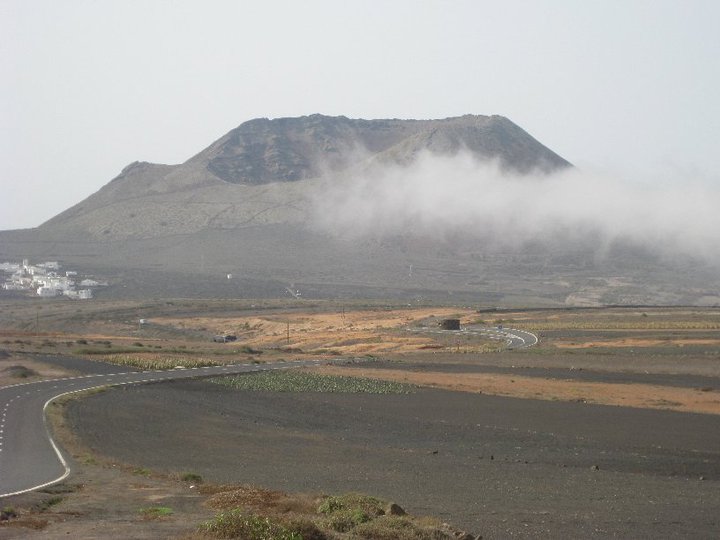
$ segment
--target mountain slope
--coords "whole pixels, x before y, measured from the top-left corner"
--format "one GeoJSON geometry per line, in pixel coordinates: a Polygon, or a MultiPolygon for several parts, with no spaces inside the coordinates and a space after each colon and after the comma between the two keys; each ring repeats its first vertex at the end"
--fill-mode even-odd
{"type": "Polygon", "coordinates": [[[573,229],[544,235],[513,235],[501,225],[541,209],[522,189],[506,208],[499,229],[492,219],[484,225],[446,226],[465,200],[497,203],[487,185],[507,199],[511,183],[544,182],[538,176],[571,166],[510,121],[500,116],[466,116],[441,120],[362,120],[316,115],[301,118],[259,119],[244,123],[180,165],[133,163],[96,193],[36,229],[0,232],[0,260],[59,260],[67,268],[79,267],[111,282],[101,294],[118,297],[286,297],[288,286],[309,298],[401,298],[406,302],[462,301],[501,305],[685,304],[717,302],[720,297],[717,267],[686,257],[666,258],[662,252],[621,240],[608,243],[598,231],[573,229]],[[384,202],[408,220],[406,228],[361,235],[360,218],[372,224],[395,215],[377,213],[384,202]],[[464,177],[461,184],[451,182],[455,164],[464,177]],[[475,167],[474,161],[491,160],[493,165],[475,167]],[[461,152],[461,160],[445,159],[461,152]],[[432,212],[441,205],[447,212],[432,212]]]}
{"type": "Polygon", "coordinates": [[[298,223],[305,220],[310,197],[319,179],[352,174],[379,165],[412,163],[421,152],[451,156],[463,150],[482,160],[495,159],[504,169],[524,173],[536,170],[546,172],[571,166],[568,162],[549,150],[512,122],[500,116],[466,116],[441,120],[365,120],[312,115],[298,118],[258,119],[245,122],[181,165],[162,165],[136,162],[126,167],[118,176],[96,193],[42,225],[43,229],[65,230],[69,234],[87,234],[97,238],[142,238],[195,232],[207,228],[232,228],[271,223],[298,223]]]}

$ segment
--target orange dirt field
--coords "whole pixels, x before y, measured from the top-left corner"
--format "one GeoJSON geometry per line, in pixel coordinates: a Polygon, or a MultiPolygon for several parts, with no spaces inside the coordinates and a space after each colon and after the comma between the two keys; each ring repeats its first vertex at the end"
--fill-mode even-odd
{"type": "Polygon", "coordinates": [[[644,347],[665,346],[672,345],[681,347],[685,345],[701,345],[720,346],[720,339],[714,339],[673,338],[663,339],[644,339],[620,338],[620,339],[596,341],[588,341],[580,343],[555,341],[554,344],[557,348],[570,349],[583,349],[597,347],[610,347],[614,348],[625,347],[644,347]]]}
{"type": "MultiPolygon", "coordinates": [[[[331,352],[344,355],[355,355],[414,352],[436,346],[438,341],[431,335],[424,335],[407,332],[405,328],[431,317],[447,318],[452,317],[460,318],[465,324],[476,318],[476,312],[454,308],[424,308],[403,310],[371,310],[346,312],[300,313],[273,314],[265,316],[222,318],[213,317],[181,318],[155,318],[152,322],[180,329],[208,329],[218,334],[222,333],[235,334],[243,345],[261,349],[283,348],[301,350],[305,352],[331,352]]],[[[478,339],[473,342],[476,349],[483,350],[483,340],[478,339]]],[[[463,344],[464,351],[469,347],[463,344]]]]}

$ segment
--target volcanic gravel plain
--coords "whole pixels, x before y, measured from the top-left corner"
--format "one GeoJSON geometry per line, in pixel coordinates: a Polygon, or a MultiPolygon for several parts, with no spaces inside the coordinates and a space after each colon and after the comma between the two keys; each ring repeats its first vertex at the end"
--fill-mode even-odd
{"type": "MultiPolygon", "coordinates": [[[[481,340],[469,342],[438,336],[431,345],[416,336],[406,340],[398,325],[426,324],[428,311],[396,319],[383,312],[381,324],[362,327],[372,335],[354,336],[361,348],[377,342],[378,353],[361,361],[342,362],[314,370],[329,375],[362,376],[414,384],[410,393],[277,392],[240,390],[206,381],[184,381],[111,389],[67,404],[64,418],[82,447],[95,456],[145,470],[164,472],[193,471],[209,482],[252,484],[278,490],[322,493],[363,492],[397,502],[414,515],[430,515],[486,538],[718,538],[720,531],[720,314],[717,310],[645,310],[536,311],[495,314],[485,323],[511,325],[537,332],[541,339],[539,346],[526,350],[497,351],[481,340]],[[382,352],[384,333],[403,349],[382,352]]],[[[298,347],[274,353],[273,339],[283,342],[282,314],[273,313],[271,337],[262,333],[263,313],[235,320],[223,315],[221,328],[255,328],[245,339],[251,347],[267,346],[263,361],[279,360],[271,355],[302,355],[298,347]]],[[[308,328],[302,338],[315,353],[333,348],[308,328]]],[[[191,317],[171,321],[178,332],[197,332],[191,317]]],[[[200,325],[212,327],[212,317],[205,317],[200,325]]],[[[331,318],[352,317],[343,310],[331,318]]],[[[470,313],[459,312],[469,323],[470,313]]],[[[162,328],[172,320],[156,322],[162,328]]]]}
{"type": "Polygon", "coordinates": [[[403,502],[411,513],[432,515],[490,538],[513,537],[715,537],[720,527],[720,416],[512,398],[430,389],[402,395],[241,392],[205,382],[178,382],[112,391],[72,404],[69,417],[80,438],[95,451],[143,467],[161,470],[194,470],[214,482],[249,483],[292,491],[331,492],[360,491],[403,502]]]}

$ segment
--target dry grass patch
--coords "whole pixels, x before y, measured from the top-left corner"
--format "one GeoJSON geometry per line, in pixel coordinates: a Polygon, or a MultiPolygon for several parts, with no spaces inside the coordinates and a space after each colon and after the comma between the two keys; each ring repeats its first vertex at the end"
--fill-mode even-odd
{"type": "Polygon", "coordinates": [[[0,387],[10,385],[29,382],[33,382],[45,379],[61,378],[71,374],[66,370],[44,363],[33,358],[22,354],[14,354],[10,353],[0,358],[0,387]]]}
{"type": "MultiPolygon", "coordinates": [[[[231,509],[237,507],[243,506],[260,507],[274,507],[278,501],[287,496],[283,492],[266,489],[250,485],[244,485],[230,488],[226,491],[217,492],[208,499],[207,504],[210,508],[217,510],[231,509]]],[[[201,489],[201,493],[206,491],[201,489]]]]}
{"type": "Polygon", "coordinates": [[[612,340],[598,340],[579,342],[572,342],[554,341],[553,345],[558,348],[569,349],[583,349],[600,347],[611,348],[636,347],[636,348],[666,346],[676,346],[680,347],[688,345],[699,345],[720,346],[720,339],[668,338],[649,339],[621,338],[612,340]]]}
{"type": "Polygon", "coordinates": [[[465,533],[431,518],[419,518],[408,515],[396,504],[362,494],[352,493],[336,496],[317,496],[309,494],[290,494],[247,485],[243,486],[209,486],[200,490],[213,493],[206,503],[210,507],[219,511],[213,519],[202,524],[195,534],[188,536],[187,540],[205,538],[242,538],[248,540],[284,539],[291,540],[327,540],[356,539],[447,540],[464,537],[465,533]]]}
{"type": "Polygon", "coordinates": [[[431,317],[456,317],[466,323],[477,319],[477,313],[473,310],[453,308],[419,308],[403,310],[366,310],[342,312],[306,313],[287,313],[242,317],[224,317],[156,318],[156,322],[183,330],[205,329],[217,333],[230,333],[238,336],[239,340],[251,347],[266,349],[290,348],[299,351],[333,351],[337,354],[352,355],[412,352],[436,344],[435,338],[428,336],[404,333],[404,328],[415,325],[431,317]],[[290,337],[288,341],[288,324],[290,337]]]}
{"type": "Polygon", "coordinates": [[[641,318],[632,320],[570,320],[548,321],[526,321],[527,327],[533,330],[630,330],[720,330],[720,320],[716,321],[710,320],[686,321],[670,320],[655,321],[641,318]]]}

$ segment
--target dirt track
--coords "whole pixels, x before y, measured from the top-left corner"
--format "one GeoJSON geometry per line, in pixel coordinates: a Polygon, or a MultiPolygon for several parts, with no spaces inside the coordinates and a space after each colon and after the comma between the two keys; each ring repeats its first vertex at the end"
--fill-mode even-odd
{"type": "Polygon", "coordinates": [[[426,389],[410,395],[368,395],[240,393],[204,382],[185,382],[113,390],[72,404],[68,417],[84,442],[100,453],[137,465],[162,470],[193,470],[214,481],[249,482],[279,489],[334,492],[357,490],[404,502],[413,513],[435,515],[490,538],[514,536],[531,537],[675,537],[714,538],[720,533],[720,420],[718,416],[508,398],[426,389]]]}

